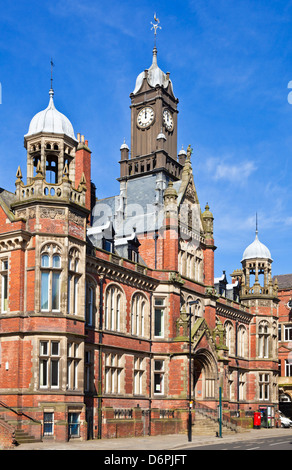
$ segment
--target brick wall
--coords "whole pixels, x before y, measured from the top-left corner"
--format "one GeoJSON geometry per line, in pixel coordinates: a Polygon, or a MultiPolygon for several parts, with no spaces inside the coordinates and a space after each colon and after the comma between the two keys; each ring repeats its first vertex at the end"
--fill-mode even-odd
{"type": "Polygon", "coordinates": [[[2,419],[0,417],[0,449],[4,450],[8,450],[13,448],[14,446],[14,428],[7,423],[2,419]]]}

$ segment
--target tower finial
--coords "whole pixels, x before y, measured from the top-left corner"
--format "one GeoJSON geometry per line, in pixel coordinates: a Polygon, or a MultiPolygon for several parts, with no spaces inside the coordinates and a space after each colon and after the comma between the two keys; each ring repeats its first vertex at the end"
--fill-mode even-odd
{"type": "Polygon", "coordinates": [[[51,90],[53,90],[53,68],[54,64],[52,58],[51,59],[50,63],[51,65],[51,90]]]}
{"type": "Polygon", "coordinates": [[[255,230],[256,240],[258,237],[258,215],[256,211],[256,232],[255,230]]]}
{"type": "Polygon", "coordinates": [[[151,20],[150,24],[152,24],[152,26],[151,30],[154,29],[154,46],[156,49],[156,41],[157,29],[162,29],[160,25],[159,27],[160,20],[156,17],[156,13],[154,13],[154,18],[155,22],[154,24],[151,20]]]}

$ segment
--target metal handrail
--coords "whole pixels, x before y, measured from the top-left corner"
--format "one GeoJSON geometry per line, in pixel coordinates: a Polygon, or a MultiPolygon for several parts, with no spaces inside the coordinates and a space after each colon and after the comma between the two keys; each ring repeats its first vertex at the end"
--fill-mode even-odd
{"type": "Polygon", "coordinates": [[[36,423],[41,424],[41,421],[35,419],[25,413],[21,411],[18,411],[14,409],[5,403],[1,401],[0,402],[0,406],[4,407],[4,408],[8,409],[12,412],[19,416],[23,416],[36,423]]]}
{"type": "MultiPolygon", "coordinates": [[[[217,422],[219,420],[218,415],[218,410],[213,408],[208,407],[208,406],[197,401],[195,403],[195,409],[200,412],[204,415],[207,416],[217,422]]],[[[231,422],[231,418],[230,421],[226,415],[222,420],[222,424],[231,429],[235,431],[237,431],[237,423],[231,422]]]]}

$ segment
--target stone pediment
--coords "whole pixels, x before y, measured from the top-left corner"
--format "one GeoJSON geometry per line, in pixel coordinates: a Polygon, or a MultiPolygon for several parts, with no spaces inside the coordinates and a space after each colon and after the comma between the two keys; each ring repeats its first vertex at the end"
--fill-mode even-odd
{"type": "Polygon", "coordinates": [[[215,355],[216,353],[216,348],[212,333],[207,324],[205,319],[203,318],[198,318],[192,328],[191,336],[193,341],[193,350],[197,349],[202,341],[203,337],[205,337],[210,348],[215,355]]]}
{"type": "MultiPolygon", "coordinates": [[[[285,353],[290,352],[292,349],[292,344],[291,347],[281,344],[278,348],[278,353],[282,353],[280,352],[285,353]]],[[[289,344],[291,344],[290,342],[289,344]]]]}

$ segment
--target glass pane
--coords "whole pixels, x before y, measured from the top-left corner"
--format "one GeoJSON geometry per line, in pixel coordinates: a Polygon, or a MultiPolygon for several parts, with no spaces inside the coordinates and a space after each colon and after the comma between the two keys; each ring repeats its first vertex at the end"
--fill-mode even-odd
{"type": "Polygon", "coordinates": [[[2,275],[2,312],[6,312],[7,311],[8,301],[8,290],[7,288],[8,284],[7,280],[8,280],[7,274],[3,274],[5,275],[2,275]]]}
{"type": "Polygon", "coordinates": [[[53,426],[54,414],[51,412],[45,412],[44,415],[44,435],[52,435],[53,433],[53,426]]]}
{"type": "Polygon", "coordinates": [[[155,360],[154,363],[154,367],[155,371],[159,371],[163,370],[163,361],[159,360],[155,360]]]}
{"type": "Polygon", "coordinates": [[[55,268],[59,268],[61,265],[61,260],[59,255],[54,255],[53,258],[53,267],[55,268]]]}
{"type": "Polygon", "coordinates": [[[51,354],[57,356],[55,355],[59,355],[59,342],[57,342],[53,341],[52,343],[51,350],[52,348],[51,354]]]}
{"type": "Polygon", "coordinates": [[[162,391],[162,378],[161,374],[154,374],[154,393],[161,393],[162,391]]]}
{"type": "Polygon", "coordinates": [[[79,413],[70,413],[68,414],[69,432],[69,436],[78,437],[79,435],[79,413]]]}
{"type": "Polygon", "coordinates": [[[79,272],[78,271],[79,260],[77,258],[75,261],[75,272],[79,272]]]}
{"type": "Polygon", "coordinates": [[[40,361],[40,386],[46,386],[48,385],[47,380],[47,360],[45,359],[40,361]]]}
{"type": "Polygon", "coordinates": [[[57,385],[58,387],[58,379],[59,365],[59,361],[53,360],[51,362],[51,385],[56,387],[57,385]]]}
{"type": "Polygon", "coordinates": [[[53,273],[52,282],[52,309],[55,310],[59,310],[59,288],[60,274],[58,273],[53,273]]]}
{"type": "Polygon", "coordinates": [[[78,279],[76,276],[74,279],[74,313],[76,314],[78,310],[78,279]]]}
{"type": "Polygon", "coordinates": [[[162,333],[163,319],[163,310],[157,309],[155,309],[155,316],[154,335],[157,336],[162,336],[163,332],[162,333]]]}
{"type": "Polygon", "coordinates": [[[43,355],[48,355],[48,342],[46,341],[41,341],[40,346],[40,354],[43,355]]]}
{"type": "Polygon", "coordinates": [[[49,267],[49,256],[47,255],[43,255],[41,259],[41,266],[44,267],[49,267]]]}
{"type": "Polygon", "coordinates": [[[72,277],[70,274],[68,277],[68,297],[67,312],[70,313],[71,309],[71,283],[72,277]]]}
{"type": "Polygon", "coordinates": [[[42,273],[41,276],[41,310],[48,310],[49,306],[48,305],[48,297],[49,277],[49,273],[42,273]]]}

